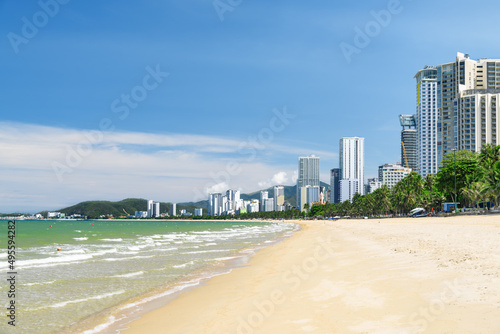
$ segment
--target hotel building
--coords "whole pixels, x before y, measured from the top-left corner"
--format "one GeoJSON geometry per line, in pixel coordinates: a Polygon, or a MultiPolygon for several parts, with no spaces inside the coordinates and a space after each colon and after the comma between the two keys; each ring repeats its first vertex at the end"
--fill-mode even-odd
{"type": "Polygon", "coordinates": [[[386,164],[379,167],[379,179],[383,185],[385,185],[389,188],[393,187],[400,181],[409,174],[410,174],[412,170],[408,168],[402,166],[398,164],[386,164]]]}
{"type": "Polygon", "coordinates": [[[298,168],[297,191],[297,207],[302,209],[307,200],[302,194],[301,188],[308,186],[320,186],[320,178],[319,157],[313,155],[305,157],[299,157],[298,162],[298,168]]]}
{"type": "Polygon", "coordinates": [[[417,82],[417,128],[423,131],[417,131],[419,155],[419,172],[423,177],[429,173],[435,173],[443,157],[454,149],[461,150],[480,151],[483,146],[490,143],[498,145],[500,136],[500,114],[499,110],[500,90],[500,59],[486,59],[472,60],[468,54],[458,53],[453,62],[441,64],[435,67],[426,67],[415,75],[417,82]]]}
{"type": "Polygon", "coordinates": [[[410,168],[414,171],[418,171],[417,136],[416,115],[399,115],[400,123],[402,127],[401,136],[401,161],[403,166],[410,168]]]}
{"type": "Polygon", "coordinates": [[[440,133],[441,121],[437,98],[438,91],[437,72],[436,68],[427,66],[418,72],[415,76],[417,83],[417,106],[416,110],[417,146],[417,166],[416,170],[423,178],[428,174],[436,174],[442,158],[441,155],[442,148],[441,147],[440,133]]]}
{"type": "Polygon", "coordinates": [[[360,195],[364,195],[364,138],[356,137],[342,137],[339,142],[340,180],[340,202],[347,200],[351,201],[355,193],[359,193],[360,195]]]}

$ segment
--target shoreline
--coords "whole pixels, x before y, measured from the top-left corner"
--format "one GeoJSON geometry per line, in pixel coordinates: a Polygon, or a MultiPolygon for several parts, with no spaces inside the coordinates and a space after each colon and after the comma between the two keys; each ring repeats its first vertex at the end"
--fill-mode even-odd
{"type": "MultiPolygon", "coordinates": [[[[78,333],[93,334],[100,334],[117,333],[118,330],[135,319],[138,319],[144,315],[167,304],[182,294],[190,291],[205,284],[214,277],[230,273],[234,269],[246,266],[251,257],[260,250],[281,242],[300,230],[300,224],[294,224],[296,227],[292,230],[283,233],[272,239],[249,245],[243,248],[238,250],[224,258],[188,273],[163,286],[136,296],[121,303],[87,317],[59,331],[60,334],[78,333]]],[[[282,223],[282,221],[255,221],[245,220],[240,222],[259,223],[282,223]]]]}
{"type": "Polygon", "coordinates": [[[500,332],[500,325],[496,322],[500,315],[500,260],[500,222],[497,216],[457,216],[411,219],[407,218],[325,221],[292,221],[301,225],[302,229],[280,243],[259,250],[244,267],[235,268],[228,274],[213,277],[204,284],[179,295],[167,304],[129,323],[120,333],[126,334],[145,333],[292,333],[297,332],[328,333],[428,333],[451,332],[455,333],[500,332]]]}

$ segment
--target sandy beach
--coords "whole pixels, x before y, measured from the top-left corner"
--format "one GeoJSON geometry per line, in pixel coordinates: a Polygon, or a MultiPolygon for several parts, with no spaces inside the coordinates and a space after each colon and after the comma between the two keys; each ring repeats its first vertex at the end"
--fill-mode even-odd
{"type": "Polygon", "coordinates": [[[155,310],[128,324],[123,334],[167,333],[427,333],[500,333],[500,215],[442,218],[318,221],[302,222],[302,230],[282,242],[259,251],[246,266],[235,269],[230,273],[212,278],[204,285],[182,294],[168,304],[155,310]]]}

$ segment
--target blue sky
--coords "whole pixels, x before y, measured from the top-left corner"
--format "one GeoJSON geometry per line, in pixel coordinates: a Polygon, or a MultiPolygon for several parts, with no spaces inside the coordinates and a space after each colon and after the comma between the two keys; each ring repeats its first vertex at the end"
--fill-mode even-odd
{"type": "Polygon", "coordinates": [[[118,200],[128,197],[139,197],[178,202],[203,199],[207,192],[230,187],[250,192],[275,183],[295,184],[298,155],[320,155],[322,180],[329,183],[328,169],[338,166],[338,141],[341,136],[365,137],[365,176],[376,177],[377,165],[399,161],[400,148],[398,115],[415,111],[414,74],[424,66],[453,61],[457,51],[470,53],[472,58],[499,58],[497,4],[493,1],[312,1],[302,1],[220,0],[66,1],[60,0],[24,1],[2,0],[0,4],[0,77],[3,82],[0,92],[0,212],[50,210],[91,199],[118,200]],[[357,48],[348,61],[339,46],[347,44],[357,48]],[[371,35],[360,44],[355,42],[358,29],[371,35]]]}

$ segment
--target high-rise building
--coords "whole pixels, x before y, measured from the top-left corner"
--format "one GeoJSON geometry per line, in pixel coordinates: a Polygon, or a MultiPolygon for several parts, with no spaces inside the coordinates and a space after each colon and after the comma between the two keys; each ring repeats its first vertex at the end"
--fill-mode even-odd
{"type": "Polygon", "coordinates": [[[415,171],[419,170],[418,169],[417,142],[416,115],[399,115],[400,123],[402,127],[401,136],[401,161],[404,166],[410,168],[415,171]]]}
{"type": "Polygon", "coordinates": [[[364,194],[364,138],[356,137],[342,137],[339,142],[339,148],[340,176],[341,180],[340,185],[341,190],[340,193],[340,201],[351,200],[355,193],[364,194]],[[342,182],[346,180],[350,183],[342,182]]]}
{"type": "Polygon", "coordinates": [[[203,209],[201,208],[195,208],[194,211],[194,216],[203,216],[203,209]]]}
{"type": "Polygon", "coordinates": [[[370,178],[366,181],[368,181],[367,186],[367,194],[372,193],[376,190],[382,187],[382,182],[377,178],[370,178]]]}
{"type": "Polygon", "coordinates": [[[147,216],[150,218],[159,217],[160,215],[160,204],[159,202],[155,202],[152,200],[148,200],[147,207],[147,216]]]}
{"type": "Polygon", "coordinates": [[[226,203],[226,207],[224,208],[225,214],[234,214],[237,209],[238,209],[240,197],[240,191],[230,189],[226,191],[227,202],[226,203]]]}
{"type": "Polygon", "coordinates": [[[298,168],[297,191],[297,207],[301,207],[301,203],[305,201],[301,198],[301,193],[300,188],[307,186],[320,186],[320,178],[319,157],[312,155],[305,157],[298,157],[298,168]]]}
{"type": "Polygon", "coordinates": [[[347,200],[351,201],[352,203],[352,200],[355,194],[358,193],[359,187],[359,183],[358,179],[343,179],[341,180],[340,181],[340,201],[343,202],[347,200]]]}
{"type": "Polygon", "coordinates": [[[313,203],[318,203],[320,200],[320,187],[318,186],[306,186],[307,190],[307,202],[309,205],[309,207],[311,207],[313,203]]]}
{"type": "Polygon", "coordinates": [[[221,193],[211,193],[209,194],[208,205],[208,214],[211,216],[218,216],[222,214],[223,208],[222,197],[223,197],[221,193]]]}
{"type": "Polygon", "coordinates": [[[417,73],[417,129],[421,117],[422,131],[417,133],[419,147],[422,157],[419,163],[419,173],[423,176],[431,172],[435,172],[443,157],[454,149],[461,150],[480,151],[483,146],[490,143],[498,145],[500,136],[500,114],[497,107],[500,102],[500,59],[492,59],[484,58],[474,61],[468,54],[458,53],[454,61],[438,65],[434,68],[428,66],[417,73]],[[423,150],[426,149],[425,153],[429,153],[429,145],[433,151],[433,136],[436,137],[436,154],[425,156],[423,150]],[[438,118],[433,115],[433,106],[434,102],[437,109],[438,118]],[[436,125],[437,134],[433,132],[429,135],[429,130],[434,131],[433,121],[436,125]]]}
{"type": "Polygon", "coordinates": [[[275,211],[283,211],[284,209],[285,198],[284,191],[284,186],[274,186],[274,201],[275,211]]]}
{"type": "Polygon", "coordinates": [[[170,214],[171,216],[175,216],[177,215],[176,212],[176,203],[171,203],[170,208],[170,214]]]}
{"type": "Polygon", "coordinates": [[[259,201],[255,199],[253,200],[251,200],[247,205],[247,211],[248,213],[259,212],[259,201]]]}
{"type": "Polygon", "coordinates": [[[331,189],[330,198],[330,202],[333,203],[339,203],[340,201],[340,168],[332,168],[330,172],[330,191],[331,189]]]}
{"type": "Polygon", "coordinates": [[[152,200],[148,200],[147,207],[147,215],[148,217],[152,217],[153,211],[153,205],[154,201],[152,200]]]}
{"type": "MultiPolygon", "coordinates": [[[[265,203],[265,202],[268,198],[268,191],[261,191],[260,194],[260,210],[263,211],[267,211],[264,209],[265,203]]],[[[274,206],[274,203],[273,204],[274,206]]]]}
{"type": "Polygon", "coordinates": [[[417,84],[417,101],[416,116],[417,138],[417,171],[424,177],[428,174],[433,174],[437,173],[441,158],[442,144],[440,138],[441,118],[439,110],[437,95],[438,89],[437,68],[427,66],[416,73],[415,77],[417,84]]]}
{"type": "Polygon", "coordinates": [[[382,185],[386,185],[388,188],[392,188],[400,181],[409,174],[410,174],[412,170],[408,168],[402,166],[398,164],[385,164],[379,167],[379,180],[381,180],[382,185]]]}
{"type": "Polygon", "coordinates": [[[274,198],[265,198],[264,201],[263,205],[262,203],[263,209],[260,211],[271,212],[269,211],[274,211],[274,198]]]}

